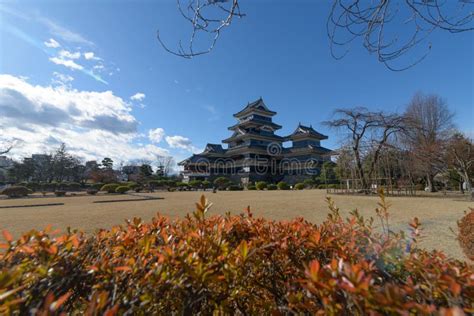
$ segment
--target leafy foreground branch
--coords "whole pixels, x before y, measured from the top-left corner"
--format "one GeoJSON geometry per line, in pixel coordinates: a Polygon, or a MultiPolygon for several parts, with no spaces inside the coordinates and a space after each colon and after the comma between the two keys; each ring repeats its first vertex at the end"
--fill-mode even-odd
{"type": "Polygon", "coordinates": [[[416,219],[411,224],[413,236],[389,233],[377,233],[372,225],[372,219],[366,220],[354,211],[348,219],[343,219],[332,201],[328,199],[330,212],[323,224],[315,225],[301,218],[286,222],[279,222],[253,217],[250,210],[238,216],[205,216],[210,204],[203,196],[195,212],[185,218],[172,221],[158,214],[149,224],[136,218],[123,225],[89,235],[74,231],[58,237],[50,229],[28,232],[15,242],[7,231],[0,256],[0,314],[27,314],[50,315],[64,312],[83,313],[90,315],[141,314],[240,314],[247,315],[316,313],[345,315],[354,314],[429,314],[460,315],[474,312],[474,270],[467,263],[447,258],[443,253],[437,251],[429,252],[416,247],[416,237],[421,226],[416,219]]]}

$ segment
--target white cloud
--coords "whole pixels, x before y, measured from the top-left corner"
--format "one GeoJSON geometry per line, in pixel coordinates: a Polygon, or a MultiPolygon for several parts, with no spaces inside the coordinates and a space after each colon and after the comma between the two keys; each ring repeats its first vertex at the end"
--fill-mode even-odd
{"type": "Polygon", "coordinates": [[[197,148],[193,146],[191,140],[188,138],[182,136],[176,135],[174,136],[166,136],[165,139],[168,144],[171,148],[175,148],[184,149],[191,152],[196,152],[197,148]]]}
{"type": "Polygon", "coordinates": [[[52,83],[55,84],[60,85],[64,85],[68,84],[74,80],[74,79],[72,76],[64,74],[57,72],[53,72],[53,76],[52,83]]]}
{"type": "Polygon", "coordinates": [[[88,60],[100,60],[102,59],[98,57],[92,52],[87,52],[83,54],[85,59],[88,60]]]}
{"type": "Polygon", "coordinates": [[[146,95],[144,93],[140,93],[140,92],[130,97],[131,100],[136,101],[143,101],[145,99],[146,95]]]}
{"type": "Polygon", "coordinates": [[[75,52],[73,53],[69,51],[65,50],[61,50],[58,55],[59,55],[60,58],[76,59],[80,58],[81,54],[80,52],[75,52]]]}
{"type": "Polygon", "coordinates": [[[149,140],[154,143],[160,143],[162,140],[165,134],[165,132],[163,128],[155,128],[157,129],[153,129],[149,130],[148,135],[149,140]]]}
{"type": "MultiPolygon", "coordinates": [[[[83,159],[100,159],[107,156],[117,161],[126,161],[130,159],[143,159],[152,160],[158,155],[169,155],[168,150],[151,144],[139,146],[134,143],[139,136],[137,132],[138,122],[131,113],[132,105],[117,96],[111,91],[98,92],[94,91],[82,91],[64,86],[47,86],[33,85],[21,78],[9,75],[0,75],[0,127],[1,133],[0,138],[14,138],[21,141],[21,146],[17,146],[12,154],[16,157],[28,156],[33,153],[50,152],[62,142],[66,144],[69,150],[83,159]]],[[[67,77],[62,79],[71,79],[67,77]]]]}
{"type": "Polygon", "coordinates": [[[68,42],[75,43],[83,44],[91,46],[95,44],[85,38],[80,34],[70,30],[60,25],[56,22],[42,16],[38,16],[37,19],[38,21],[47,27],[52,34],[68,42]]]}
{"type": "Polygon", "coordinates": [[[57,48],[61,46],[59,43],[52,38],[50,38],[49,41],[46,42],[45,40],[44,45],[49,48],[57,48]]]}
{"type": "Polygon", "coordinates": [[[50,60],[50,61],[58,65],[62,65],[73,70],[82,70],[85,68],[72,60],[69,60],[58,57],[52,57],[48,59],[50,60]]]}

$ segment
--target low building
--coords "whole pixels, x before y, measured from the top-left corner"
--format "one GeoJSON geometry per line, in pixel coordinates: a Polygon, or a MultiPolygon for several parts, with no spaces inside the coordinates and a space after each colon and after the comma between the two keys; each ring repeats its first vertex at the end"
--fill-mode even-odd
{"type": "Polygon", "coordinates": [[[221,144],[207,144],[203,152],[191,156],[178,164],[183,167],[182,174],[184,181],[197,180],[212,180],[221,176],[227,177],[234,182],[240,182],[246,184],[257,181],[279,182],[283,181],[294,183],[319,174],[323,162],[330,160],[330,150],[321,146],[321,141],[327,139],[328,137],[316,131],[310,126],[298,125],[292,134],[283,137],[274,133],[282,127],[274,122],[272,118],[278,113],[270,110],[261,98],[249,104],[242,110],[234,114],[238,122],[228,129],[233,132],[230,137],[221,141],[228,146],[224,148],[221,144]],[[292,142],[290,147],[283,147],[284,142],[292,142]]]}

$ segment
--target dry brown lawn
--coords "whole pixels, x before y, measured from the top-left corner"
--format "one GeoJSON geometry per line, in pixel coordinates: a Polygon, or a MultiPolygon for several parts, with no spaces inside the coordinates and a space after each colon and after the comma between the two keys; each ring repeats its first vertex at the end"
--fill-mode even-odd
{"type": "MultiPolygon", "coordinates": [[[[16,237],[31,229],[41,229],[50,224],[62,230],[69,226],[88,232],[92,232],[99,228],[109,228],[114,225],[123,223],[124,219],[138,217],[148,220],[158,212],[169,217],[183,216],[194,210],[194,204],[203,192],[159,192],[145,195],[165,198],[161,200],[138,201],[97,204],[91,203],[96,200],[135,198],[128,195],[108,195],[34,198],[22,199],[0,199],[0,206],[52,203],[65,203],[65,205],[41,207],[0,209],[0,230],[7,229],[16,237]]],[[[465,258],[450,228],[457,229],[456,222],[469,207],[474,207],[474,203],[460,198],[390,197],[386,199],[391,203],[390,221],[392,230],[407,230],[409,220],[416,216],[421,220],[424,228],[422,245],[427,248],[444,250],[448,255],[461,259],[465,258]]],[[[316,223],[323,221],[328,212],[325,200],[326,190],[305,190],[303,191],[252,191],[220,192],[216,193],[206,192],[206,196],[213,202],[211,214],[223,214],[228,211],[235,214],[241,213],[249,204],[254,215],[276,220],[287,220],[301,216],[310,221],[316,223]]],[[[331,195],[344,215],[350,211],[357,208],[365,217],[375,216],[378,198],[370,196],[353,196],[331,195]]]]}

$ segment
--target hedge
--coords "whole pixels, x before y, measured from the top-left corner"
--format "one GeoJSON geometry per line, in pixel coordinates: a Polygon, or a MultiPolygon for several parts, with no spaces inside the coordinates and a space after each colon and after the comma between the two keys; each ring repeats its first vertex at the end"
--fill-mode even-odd
{"type": "Polygon", "coordinates": [[[31,190],[24,186],[12,186],[2,190],[0,193],[2,195],[6,195],[10,198],[14,198],[23,197],[27,196],[27,195],[32,193],[32,190],[31,190]]]}
{"type": "Polygon", "coordinates": [[[256,186],[251,184],[247,186],[247,190],[256,190],[256,186]]]}
{"type": "Polygon", "coordinates": [[[106,184],[102,186],[101,191],[106,191],[108,193],[115,193],[115,190],[121,185],[119,184],[106,184]]]}
{"type": "Polygon", "coordinates": [[[117,193],[123,194],[130,190],[132,189],[128,186],[118,186],[115,190],[116,194],[117,193]]]}
{"type": "Polygon", "coordinates": [[[2,233],[6,242],[0,245],[0,314],[28,314],[33,311],[39,315],[79,314],[100,315],[214,315],[236,314],[243,315],[451,315],[472,314],[474,301],[474,270],[472,265],[450,258],[438,251],[425,251],[417,246],[416,237],[421,225],[417,220],[411,222],[412,235],[406,237],[401,233],[382,233],[354,211],[346,219],[341,216],[338,209],[330,202],[330,213],[325,221],[316,225],[302,219],[279,222],[256,217],[248,210],[245,214],[207,217],[209,204],[203,197],[192,216],[174,220],[158,215],[148,223],[136,218],[109,230],[101,230],[94,234],[86,234],[72,230],[63,235],[56,235],[50,228],[40,232],[32,230],[16,240],[7,232],[2,233]]]}

